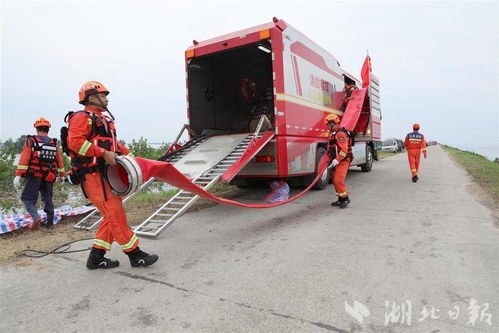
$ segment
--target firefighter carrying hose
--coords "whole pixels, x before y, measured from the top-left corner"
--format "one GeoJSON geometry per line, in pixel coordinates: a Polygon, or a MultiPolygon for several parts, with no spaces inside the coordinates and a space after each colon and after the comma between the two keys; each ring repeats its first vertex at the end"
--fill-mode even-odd
{"type": "Polygon", "coordinates": [[[325,122],[327,123],[330,133],[330,138],[328,150],[329,155],[333,159],[330,166],[333,170],[333,184],[335,188],[338,199],[337,201],[332,203],[332,206],[337,206],[341,208],[346,208],[350,202],[346,185],[345,184],[345,180],[350,164],[353,159],[352,148],[352,141],[351,136],[347,130],[340,126],[340,120],[338,116],[334,114],[331,114],[326,117],[325,122]]]}
{"type": "MultiPolygon", "coordinates": [[[[135,234],[129,227],[121,198],[113,194],[108,183],[103,174],[105,164],[116,165],[115,155],[130,154],[129,150],[117,140],[114,118],[107,108],[108,102],[107,96],[109,92],[105,86],[96,81],[91,81],[84,84],[79,91],[79,103],[85,106],[84,111],[70,112],[66,117],[68,123],[67,134],[67,140],[63,139],[71,158],[72,169],[71,174],[73,184],[80,182],[85,195],[99,210],[103,218],[95,237],[86,265],[87,269],[110,268],[117,267],[120,261],[107,259],[104,254],[111,249],[113,241],[117,242],[128,257],[132,267],[148,266],[153,264],[158,260],[158,256],[141,251],[139,247],[139,240],[135,234]],[[108,112],[111,117],[106,116],[103,112],[108,112]]],[[[62,130],[61,137],[66,137],[62,130]]]]}
{"type": "Polygon", "coordinates": [[[54,215],[54,206],[52,201],[53,189],[53,184],[57,178],[57,173],[63,179],[65,172],[60,147],[55,139],[48,137],[48,133],[51,126],[50,122],[44,118],[38,118],[34,124],[38,135],[32,136],[28,134],[20,157],[14,180],[14,187],[19,190],[21,177],[26,177],[26,183],[23,191],[21,195],[21,199],[33,219],[32,230],[36,230],[42,221],[37,211],[36,205],[38,198],[38,192],[40,192],[44,203],[44,210],[47,215],[46,221],[44,225],[48,228],[52,227],[54,215]]]}
{"type": "Polygon", "coordinates": [[[425,160],[427,157],[427,150],[425,140],[423,134],[419,133],[420,125],[416,123],[413,126],[413,132],[407,134],[405,140],[404,145],[407,150],[410,169],[412,176],[412,181],[417,183],[418,179],[418,174],[420,162],[421,152],[423,153],[425,160]]]}

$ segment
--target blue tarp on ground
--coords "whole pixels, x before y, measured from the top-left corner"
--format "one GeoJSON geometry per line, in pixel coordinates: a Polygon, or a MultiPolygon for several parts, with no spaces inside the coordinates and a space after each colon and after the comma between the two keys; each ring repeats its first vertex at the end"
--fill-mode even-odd
{"type": "MultiPolygon", "coordinates": [[[[27,227],[29,228],[33,223],[33,219],[30,214],[0,214],[0,234],[2,234],[10,232],[20,228],[27,227]]],[[[76,215],[83,214],[95,209],[94,207],[90,207],[86,206],[74,207],[64,206],[54,210],[54,219],[53,223],[56,224],[61,220],[63,216],[71,216],[76,215]]],[[[42,219],[44,224],[46,220],[46,213],[39,209],[38,213],[42,219]]]]}

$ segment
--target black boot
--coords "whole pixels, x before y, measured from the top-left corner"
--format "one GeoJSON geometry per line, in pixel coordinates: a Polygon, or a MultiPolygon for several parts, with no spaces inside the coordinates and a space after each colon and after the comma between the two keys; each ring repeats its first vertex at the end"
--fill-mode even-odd
{"type": "Polygon", "coordinates": [[[117,267],[119,266],[119,261],[115,260],[111,260],[107,258],[104,257],[106,251],[105,250],[92,247],[89,256],[87,260],[86,267],[91,270],[100,268],[105,269],[117,267]]]}
{"type": "Polygon", "coordinates": [[[53,225],[54,216],[54,212],[53,210],[49,212],[47,212],[47,221],[45,226],[48,228],[51,228],[53,225]]]}
{"type": "Polygon", "coordinates": [[[341,202],[341,198],[342,199],[339,195],[337,201],[331,203],[332,206],[339,206],[341,202]]]}
{"type": "Polygon", "coordinates": [[[42,222],[42,227],[48,228],[49,229],[53,227],[53,221],[47,221],[47,222],[43,224],[42,222]]]}
{"type": "Polygon", "coordinates": [[[342,198],[339,204],[339,207],[342,208],[347,208],[347,207],[350,202],[350,200],[348,196],[343,198],[342,198]]]}
{"type": "Polygon", "coordinates": [[[416,175],[412,177],[412,181],[414,182],[417,182],[418,180],[418,176],[416,175]]]}
{"type": "Polygon", "coordinates": [[[147,253],[142,251],[138,247],[132,251],[125,253],[129,256],[130,262],[132,267],[138,267],[142,266],[146,267],[151,265],[155,263],[159,258],[157,255],[153,254],[151,255],[147,253]]]}

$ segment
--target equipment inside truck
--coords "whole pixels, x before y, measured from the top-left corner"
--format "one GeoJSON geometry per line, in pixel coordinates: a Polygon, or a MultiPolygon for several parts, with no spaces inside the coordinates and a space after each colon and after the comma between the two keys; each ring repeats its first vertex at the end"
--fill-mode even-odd
{"type": "Polygon", "coordinates": [[[188,93],[190,126],[197,134],[220,134],[247,133],[253,131],[256,124],[261,115],[266,115],[273,125],[274,112],[271,45],[269,40],[242,46],[225,51],[214,53],[193,58],[188,63],[188,93]]]}

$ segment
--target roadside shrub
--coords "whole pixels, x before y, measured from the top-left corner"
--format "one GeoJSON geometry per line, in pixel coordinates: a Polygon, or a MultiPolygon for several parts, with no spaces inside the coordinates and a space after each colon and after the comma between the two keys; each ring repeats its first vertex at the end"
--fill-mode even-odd
{"type": "Polygon", "coordinates": [[[161,157],[166,149],[167,149],[169,145],[164,143],[158,148],[151,147],[147,142],[147,139],[142,137],[137,140],[133,139],[131,143],[127,145],[129,149],[133,154],[134,156],[139,157],[155,160],[161,157]]]}
{"type": "Polygon", "coordinates": [[[13,165],[17,154],[21,152],[26,136],[22,136],[15,141],[10,138],[4,142],[0,142],[0,183],[3,190],[7,186],[11,184],[16,169],[16,165],[13,165]]]}

